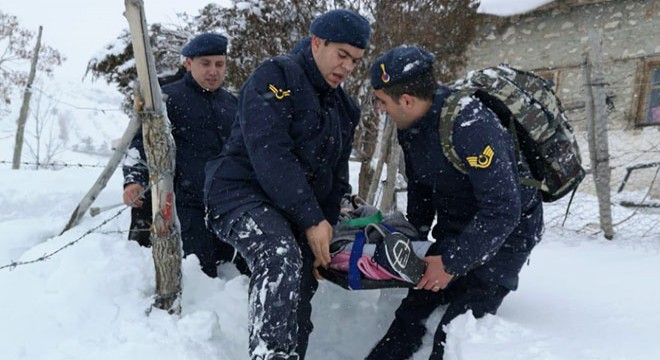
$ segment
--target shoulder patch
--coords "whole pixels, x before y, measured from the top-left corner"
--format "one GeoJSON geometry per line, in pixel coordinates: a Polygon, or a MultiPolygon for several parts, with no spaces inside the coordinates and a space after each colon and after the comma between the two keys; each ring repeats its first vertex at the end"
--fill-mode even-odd
{"type": "Polygon", "coordinates": [[[291,92],[292,91],[288,90],[279,89],[272,84],[271,83],[268,87],[268,88],[274,95],[277,100],[281,100],[288,96],[290,96],[291,92]]]}
{"type": "Polygon", "coordinates": [[[472,156],[465,158],[471,167],[484,169],[489,167],[491,163],[494,156],[494,152],[491,146],[487,145],[481,153],[477,156],[472,156]]]}

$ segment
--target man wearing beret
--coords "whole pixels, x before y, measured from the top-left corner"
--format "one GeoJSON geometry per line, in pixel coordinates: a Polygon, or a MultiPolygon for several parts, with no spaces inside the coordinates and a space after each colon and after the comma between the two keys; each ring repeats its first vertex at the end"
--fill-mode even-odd
{"type": "MultiPolygon", "coordinates": [[[[229,134],[236,111],[237,98],[222,87],[226,68],[227,37],[212,33],[203,33],[192,39],[182,50],[186,72],[181,79],[163,86],[162,90],[166,95],[166,102],[168,117],[172,125],[172,133],[176,146],[176,157],[174,183],[175,188],[177,212],[181,225],[182,244],[185,255],[195,254],[199,259],[202,270],[210,277],[217,277],[217,262],[230,261],[235,258],[235,251],[230,245],[218,241],[214,233],[205,227],[205,211],[203,202],[204,168],[207,161],[221,151],[229,134]]],[[[138,197],[144,190],[149,182],[149,177],[144,150],[142,133],[138,132],[131,144],[123,168],[125,181],[124,186],[124,202],[135,207],[151,206],[138,197]]],[[[244,271],[245,264],[242,269],[238,260],[239,268],[244,271]]]]}
{"type": "Polygon", "coordinates": [[[432,231],[435,242],[427,252],[425,273],[415,289],[411,289],[396,312],[395,319],[382,339],[372,350],[367,359],[378,360],[396,360],[409,359],[421,345],[426,329],[426,320],[435,309],[442,305],[448,305],[435,333],[431,359],[438,360],[443,358],[446,335],[444,327],[454,318],[470,310],[476,318],[495,313],[506,295],[517,288],[519,273],[534,246],[540,241],[543,227],[541,196],[537,189],[519,184],[518,178],[531,176],[527,162],[523,158],[517,165],[514,141],[494,113],[473,97],[460,98],[461,109],[454,121],[451,135],[456,153],[467,169],[467,174],[460,173],[443,154],[440,136],[440,114],[446,99],[454,90],[437,84],[433,74],[434,56],[420,48],[402,46],[391,50],[377,59],[370,69],[370,76],[380,110],[386,112],[398,127],[398,139],[404,151],[408,189],[407,217],[425,240],[435,217],[437,222],[432,231]],[[474,162],[467,161],[486,152],[490,161],[474,162]]]}
{"type": "Polygon", "coordinates": [[[332,224],[337,222],[342,197],[348,190],[348,161],[352,148],[353,133],[361,115],[359,109],[340,86],[351,73],[365,52],[370,35],[370,25],[365,18],[351,11],[339,9],[322,14],[311,23],[311,41],[304,42],[294,53],[265,61],[251,75],[240,91],[237,118],[225,149],[219,158],[208,163],[205,189],[209,221],[220,239],[228,241],[245,257],[252,272],[249,288],[249,352],[252,359],[303,359],[305,354],[309,335],[312,330],[310,301],[318,285],[312,270],[330,263],[329,242],[332,237],[332,224]]]}

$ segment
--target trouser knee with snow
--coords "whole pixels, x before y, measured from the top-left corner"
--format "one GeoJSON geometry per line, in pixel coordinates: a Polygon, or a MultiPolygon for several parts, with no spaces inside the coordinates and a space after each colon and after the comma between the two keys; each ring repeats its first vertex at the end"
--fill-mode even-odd
{"type": "Polygon", "coordinates": [[[250,355],[254,358],[260,356],[264,358],[270,353],[297,354],[302,360],[306,351],[309,336],[313,327],[311,321],[311,299],[315,292],[318,284],[312,273],[313,255],[303,235],[298,233],[287,219],[272,206],[262,206],[248,211],[236,219],[223,219],[212,222],[212,226],[218,237],[232,245],[243,255],[252,273],[249,286],[249,328],[250,336],[249,345],[250,355]]]}
{"type": "Polygon", "coordinates": [[[497,284],[483,281],[472,275],[472,273],[454,280],[448,288],[437,293],[425,290],[417,290],[411,289],[396,311],[395,318],[386,334],[376,345],[367,356],[366,360],[402,360],[409,359],[418,350],[422,343],[422,339],[426,332],[426,326],[425,322],[434,310],[441,305],[448,305],[435,332],[432,352],[429,358],[431,360],[442,360],[444,353],[444,344],[446,340],[446,333],[443,328],[455,318],[471,309],[475,318],[480,318],[487,314],[494,314],[501,304],[505,296],[509,293],[508,289],[497,284]]]}

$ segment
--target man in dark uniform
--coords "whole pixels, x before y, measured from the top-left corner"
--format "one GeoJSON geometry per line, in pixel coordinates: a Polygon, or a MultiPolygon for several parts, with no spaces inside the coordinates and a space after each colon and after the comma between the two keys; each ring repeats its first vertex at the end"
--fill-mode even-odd
{"type": "Polygon", "coordinates": [[[517,163],[514,142],[495,114],[473,97],[461,99],[462,109],[455,120],[451,134],[455,150],[468,170],[466,175],[460,173],[442,153],[439,127],[441,108],[452,89],[437,85],[433,75],[434,56],[418,47],[397,47],[379,57],[370,69],[378,107],[389,115],[398,127],[398,139],[404,151],[408,184],[407,217],[426,240],[433,220],[438,219],[431,236],[437,241],[430,248],[425,259],[427,263],[425,274],[417,285],[402,302],[387,333],[372,350],[367,359],[380,360],[400,360],[410,358],[420,346],[426,330],[425,321],[438,306],[448,305],[435,333],[433,349],[430,359],[442,359],[446,335],[443,328],[454,318],[470,310],[476,318],[496,312],[504,297],[518,287],[518,275],[534,246],[540,241],[543,229],[541,196],[537,190],[520,184],[519,177],[530,177],[529,167],[525,159],[517,163]],[[470,161],[480,157],[481,161],[470,161]]]}
{"type": "MultiPolygon", "coordinates": [[[[177,212],[181,225],[183,249],[185,255],[194,254],[199,258],[202,270],[210,277],[217,277],[217,262],[230,261],[235,258],[235,251],[230,245],[217,241],[214,233],[205,227],[205,211],[203,202],[204,170],[206,161],[220,153],[230,132],[232,123],[235,117],[237,100],[232,94],[222,88],[226,67],[227,40],[222,34],[204,33],[193,38],[182,50],[186,72],[181,79],[164,86],[161,90],[167,95],[166,102],[168,117],[172,125],[172,133],[176,146],[176,157],[174,183],[175,188],[177,212]]],[[[149,177],[144,150],[142,133],[140,131],[133,140],[124,165],[124,203],[139,207],[143,206],[143,200],[139,198],[149,181],[149,177]]]]}
{"type": "Polygon", "coordinates": [[[315,267],[328,265],[330,261],[329,242],[332,236],[332,224],[337,222],[342,196],[348,191],[348,164],[354,132],[360,116],[360,110],[339,85],[349,76],[364,53],[370,36],[370,25],[364,17],[348,10],[333,10],[318,17],[311,25],[312,39],[293,54],[275,57],[261,64],[245,83],[239,95],[238,114],[225,150],[219,158],[208,163],[205,189],[209,221],[219,238],[232,244],[246,259],[252,273],[249,289],[249,304],[250,332],[249,351],[252,359],[302,359],[305,354],[309,335],[312,330],[310,301],[318,285],[312,273],[315,267]]]}

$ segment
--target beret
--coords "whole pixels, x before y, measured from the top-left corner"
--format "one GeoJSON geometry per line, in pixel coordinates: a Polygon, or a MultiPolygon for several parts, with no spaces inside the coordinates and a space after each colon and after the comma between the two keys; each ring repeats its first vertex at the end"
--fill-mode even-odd
{"type": "Polygon", "coordinates": [[[183,47],[181,54],[186,57],[194,57],[212,55],[225,55],[227,52],[227,47],[228,41],[226,37],[219,34],[211,33],[202,33],[191,40],[188,44],[183,47]]]}
{"type": "Polygon", "coordinates": [[[388,87],[406,80],[412,79],[419,75],[432,69],[435,58],[432,54],[416,46],[400,46],[390,50],[377,58],[370,69],[370,77],[373,88],[377,90],[388,87]]]}
{"type": "Polygon", "coordinates": [[[336,9],[327,12],[317,17],[312,23],[310,27],[311,34],[330,42],[345,43],[361,49],[366,49],[371,33],[370,24],[366,18],[354,12],[344,9],[336,9]]]}

